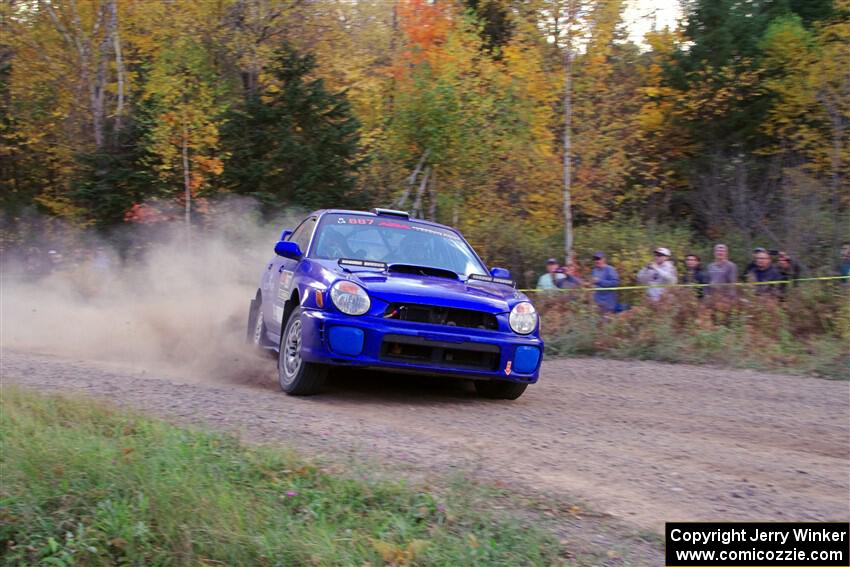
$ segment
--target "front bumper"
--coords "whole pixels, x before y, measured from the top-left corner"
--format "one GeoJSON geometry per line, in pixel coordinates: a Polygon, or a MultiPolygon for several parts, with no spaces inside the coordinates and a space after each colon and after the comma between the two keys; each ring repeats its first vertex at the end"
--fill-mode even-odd
{"type": "Polygon", "coordinates": [[[305,309],[302,313],[302,356],[305,361],[325,364],[379,368],[390,370],[428,374],[442,374],[468,378],[509,380],[525,383],[537,382],[543,351],[543,341],[534,335],[523,336],[499,331],[455,327],[391,320],[367,315],[355,317],[319,310],[305,309]]]}

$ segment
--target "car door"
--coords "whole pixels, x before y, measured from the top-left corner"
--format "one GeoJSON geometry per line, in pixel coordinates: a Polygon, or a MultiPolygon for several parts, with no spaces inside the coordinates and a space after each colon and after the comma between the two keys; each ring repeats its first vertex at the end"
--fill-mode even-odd
{"type": "MultiPolygon", "coordinates": [[[[302,259],[296,260],[280,256],[276,256],[272,263],[272,301],[268,302],[271,312],[265,311],[264,316],[268,322],[267,329],[279,338],[281,331],[285,303],[290,298],[294,283],[294,276],[296,268],[302,259]]],[[[300,224],[286,240],[298,243],[302,253],[306,255],[317,221],[317,217],[309,217],[300,224]]]]}

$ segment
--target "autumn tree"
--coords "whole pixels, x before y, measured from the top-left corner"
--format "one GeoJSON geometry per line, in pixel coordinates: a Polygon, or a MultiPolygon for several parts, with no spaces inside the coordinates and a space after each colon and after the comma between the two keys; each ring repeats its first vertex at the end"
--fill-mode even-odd
{"type": "Polygon", "coordinates": [[[629,160],[637,128],[636,118],[639,108],[638,75],[635,71],[638,53],[634,46],[623,41],[622,14],[624,2],[611,0],[595,4],[587,15],[588,37],[584,52],[576,58],[575,67],[573,118],[572,122],[574,171],[573,202],[577,214],[586,219],[596,219],[608,217],[620,207],[628,188],[629,160]]]}
{"type": "Polygon", "coordinates": [[[472,12],[452,10],[450,6],[413,1],[399,4],[399,26],[402,33],[402,46],[391,69],[395,83],[390,121],[370,169],[394,160],[404,166],[393,170],[386,192],[395,197],[395,206],[412,209],[415,214],[460,226],[486,256],[507,259],[522,273],[530,261],[529,250],[542,250],[562,226],[558,209],[552,206],[551,190],[558,185],[559,171],[552,125],[559,86],[547,81],[543,50],[531,31],[518,26],[507,44],[501,47],[497,57],[480,34],[480,24],[472,12]]]}
{"type": "Polygon", "coordinates": [[[807,29],[804,20],[795,14],[775,19],[767,30],[763,41],[765,76],[763,86],[773,99],[763,130],[774,143],[764,153],[781,163],[778,174],[780,188],[778,198],[783,209],[783,218],[805,236],[817,239],[819,230],[807,230],[805,226],[831,224],[831,244],[838,247],[842,237],[843,213],[850,204],[850,70],[850,2],[838,3],[834,16],[807,29]]]}
{"type": "Polygon", "coordinates": [[[219,130],[221,109],[216,92],[216,79],[209,60],[209,54],[195,38],[186,35],[175,38],[171,44],[163,46],[152,62],[149,76],[145,86],[144,98],[149,101],[154,111],[154,123],[148,136],[147,150],[150,156],[148,160],[169,193],[179,188],[187,230],[191,223],[192,200],[207,188],[210,177],[221,174],[223,165],[219,145],[219,130]]]}

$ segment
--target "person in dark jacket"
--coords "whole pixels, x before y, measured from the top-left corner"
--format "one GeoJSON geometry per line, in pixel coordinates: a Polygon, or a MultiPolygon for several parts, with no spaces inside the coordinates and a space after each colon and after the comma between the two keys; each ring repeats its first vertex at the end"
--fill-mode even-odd
{"type": "MultiPolygon", "coordinates": [[[[782,280],[782,277],[778,270],[772,264],[770,256],[767,251],[754,254],[754,260],[755,264],[754,268],[747,272],[746,277],[747,281],[753,283],[778,282],[782,280]]],[[[778,295],[779,291],[778,285],[757,285],[755,286],[757,295],[778,295]]]]}
{"type": "MultiPolygon", "coordinates": [[[[685,269],[680,283],[687,284],[709,284],[709,279],[708,274],[704,271],[701,265],[701,260],[699,256],[695,254],[688,254],[685,258],[685,269]]],[[[695,288],[697,297],[701,299],[705,294],[705,288],[701,287],[695,288]]]]}
{"type": "MultiPolygon", "coordinates": [[[[777,257],[776,268],[784,282],[791,282],[790,287],[795,287],[799,284],[796,280],[800,278],[801,272],[800,265],[790,257],[788,253],[784,251],[779,251],[777,257]]],[[[789,283],[784,283],[779,286],[779,293],[782,298],[786,297],[789,287],[789,283]]]]}
{"type": "Polygon", "coordinates": [[[757,247],[752,250],[751,261],[746,265],[742,274],[741,273],[742,281],[748,281],[748,273],[756,268],[756,259],[759,254],[764,253],[769,253],[767,249],[763,247],[757,247]]]}
{"type": "MultiPolygon", "coordinates": [[[[593,268],[591,273],[592,285],[597,288],[601,288],[618,287],[620,282],[618,273],[613,267],[607,264],[606,255],[602,252],[596,252],[593,256],[593,268]]],[[[602,313],[613,313],[618,311],[617,291],[594,291],[593,298],[602,313]]]]}
{"type": "MultiPolygon", "coordinates": [[[[844,244],[841,249],[841,259],[839,265],[839,275],[846,278],[850,276],[850,244],[844,244]]],[[[845,279],[841,282],[845,285],[850,285],[850,280],[845,279]]]]}

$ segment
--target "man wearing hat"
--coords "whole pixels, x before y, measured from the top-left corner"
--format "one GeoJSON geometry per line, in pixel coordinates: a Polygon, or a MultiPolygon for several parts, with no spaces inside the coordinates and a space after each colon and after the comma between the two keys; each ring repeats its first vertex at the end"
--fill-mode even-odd
{"type": "MultiPolygon", "coordinates": [[[[606,256],[603,252],[599,251],[593,254],[593,268],[591,273],[592,285],[597,288],[607,288],[619,286],[619,276],[616,270],[611,266],[607,264],[606,256]]],[[[602,313],[613,313],[617,312],[619,307],[617,299],[617,291],[612,291],[601,290],[599,291],[594,291],[593,298],[602,313]]]]}
{"type": "Polygon", "coordinates": [[[555,289],[559,287],[558,283],[566,277],[560,267],[558,260],[554,258],[549,258],[546,263],[546,272],[539,277],[537,284],[537,289],[546,290],[555,289]]]}
{"type": "Polygon", "coordinates": [[[654,250],[654,260],[649,264],[638,272],[637,279],[640,284],[645,285],[654,286],[647,289],[647,294],[651,301],[658,301],[668,288],[664,287],[654,287],[659,286],[673,285],[677,283],[677,274],[675,266],[670,260],[671,254],[670,250],[664,247],[659,247],[654,250]]]}

